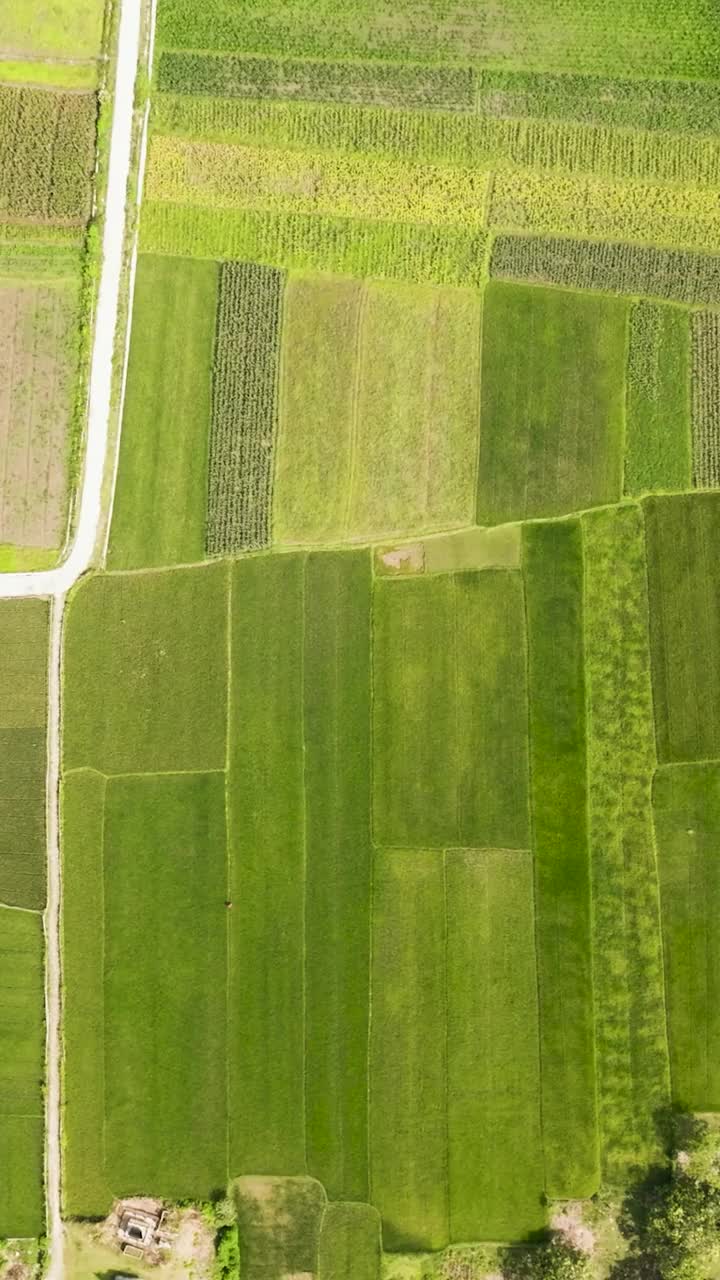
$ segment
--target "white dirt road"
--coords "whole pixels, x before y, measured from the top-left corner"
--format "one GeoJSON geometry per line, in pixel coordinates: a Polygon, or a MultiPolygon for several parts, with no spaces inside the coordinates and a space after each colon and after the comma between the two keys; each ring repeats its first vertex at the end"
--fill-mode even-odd
{"type": "Polygon", "coordinates": [[[63,1229],[61,1209],[61,1140],[60,1107],[62,990],[60,928],[61,874],[59,839],[60,700],[62,626],[66,592],[91,565],[96,545],[102,512],[102,493],[112,401],[113,362],[126,230],[126,204],[132,152],[135,83],[140,49],[142,0],[121,0],[103,240],[103,255],[94,326],[88,398],[88,415],[79,514],[73,543],[65,560],[52,571],[0,574],[0,598],[51,597],[47,781],[48,899],[44,917],[46,948],[46,1003],[47,1053],[45,1164],[49,1262],[47,1280],[63,1280],[63,1229]]]}

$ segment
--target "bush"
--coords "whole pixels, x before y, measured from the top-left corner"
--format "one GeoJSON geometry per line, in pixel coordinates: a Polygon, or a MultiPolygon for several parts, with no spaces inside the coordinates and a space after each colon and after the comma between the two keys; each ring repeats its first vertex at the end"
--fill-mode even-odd
{"type": "Polygon", "coordinates": [[[237,1222],[220,1227],[217,1233],[215,1243],[216,1254],[215,1261],[215,1280],[239,1280],[240,1274],[240,1256],[238,1230],[237,1222]]]}
{"type": "Polygon", "coordinates": [[[560,1237],[556,1237],[550,1244],[520,1251],[516,1250],[507,1250],[501,1259],[502,1273],[505,1280],[586,1280],[590,1275],[590,1264],[587,1256],[571,1246],[560,1237]]]}

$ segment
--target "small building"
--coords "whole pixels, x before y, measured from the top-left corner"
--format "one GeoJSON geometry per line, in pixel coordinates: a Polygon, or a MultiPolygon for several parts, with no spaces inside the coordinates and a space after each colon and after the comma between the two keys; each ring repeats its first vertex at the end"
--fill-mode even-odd
{"type": "Polygon", "coordinates": [[[161,1202],[143,1198],[134,1200],[126,1200],[119,1203],[116,1210],[118,1223],[117,1234],[124,1253],[136,1258],[141,1258],[147,1249],[154,1245],[163,1217],[163,1208],[161,1202]]]}

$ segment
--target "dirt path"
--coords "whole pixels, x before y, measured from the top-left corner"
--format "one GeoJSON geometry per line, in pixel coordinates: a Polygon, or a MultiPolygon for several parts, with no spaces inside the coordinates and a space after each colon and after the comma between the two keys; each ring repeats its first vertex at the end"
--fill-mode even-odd
{"type": "Polygon", "coordinates": [[[60,915],[62,882],[59,842],[59,804],[61,641],[66,592],[90,565],[95,550],[102,509],[102,485],[107,451],[113,376],[113,355],[121,285],[126,226],[126,197],[131,164],[135,81],[139,56],[142,0],[120,0],[121,6],[103,238],[103,261],[98,295],[90,375],[84,469],[77,527],[70,553],[58,568],[46,572],[0,574],[0,599],[34,596],[51,597],[51,630],[49,682],[47,792],[47,858],[48,896],[45,914],[47,1066],[45,1125],[45,1165],[49,1258],[47,1280],[62,1280],[64,1266],[61,1191],[61,1125],[60,1121],[61,1009],[62,1005],[60,915]]]}

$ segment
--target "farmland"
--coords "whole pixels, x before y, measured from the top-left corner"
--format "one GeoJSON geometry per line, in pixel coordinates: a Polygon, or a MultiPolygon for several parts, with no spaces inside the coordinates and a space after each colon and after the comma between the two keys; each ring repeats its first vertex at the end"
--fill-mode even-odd
{"type": "MultiPolygon", "coordinates": [[[[540,0],[450,1],[159,0],[126,388],[106,554],[68,596],[62,635],[61,846],[63,869],[63,1214],[99,1218],[124,1193],[218,1202],[238,1233],[242,1275],[253,1279],[380,1280],[381,1275],[486,1280],[496,1245],[538,1244],[567,1200],[582,1214],[621,1200],[667,1161],[671,1112],[720,1110],[719,1039],[720,610],[715,576],[720,524],[720,115],[716,80],[720,40],[709,6],[565,2],[553,18],[540,0]]],[[[79,86],[72,105],[53,104],[67,172],[60,186],[30,162],[4,175],[0,294],[32,317],[70,297],[83,263],[83,128],[66,146],[65,111],[85,111],[79,86]]],[[[3,785],[14,798],[39,772],[39,703],[6,715],[15,753],[3,785]]],[[[15,80],[2,101],[8,140],[21,113],[50,110],[41,87],[15,80]]],[[[23,886],[17,850],[0,836],[0,875],[23,886]]],[[[5,535],[0,540],[32,547],[31,529],[5,535]]],[[[7,363],[32,362],[32,340],[7,363]]],[[[599,1255],[592,1280],[610,1280],[599,1255]]]]}

